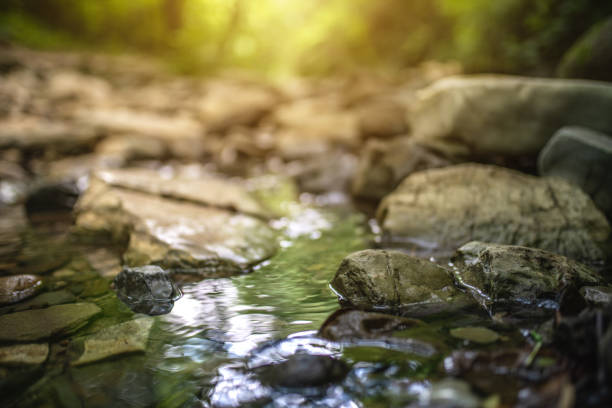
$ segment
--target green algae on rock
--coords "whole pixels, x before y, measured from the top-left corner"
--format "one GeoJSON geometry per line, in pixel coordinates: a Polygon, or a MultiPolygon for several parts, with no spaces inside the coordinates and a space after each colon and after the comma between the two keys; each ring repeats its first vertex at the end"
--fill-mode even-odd
{"type": "Polygon", "coordinates": [[[351,254],[344,259],[330,284],[343,301],[359,309],[379,311],[387,311],[416,316],[457,310],[472,304],[469,297],[455,288],[451,272],[435,264],[397,251],[375,250],[365,250],[351,254]]]}
{"type": "Polygon", "coordinates": [[[145,351],[154,319],[149,317],[143,317],[106,328],[77,341],[72,348],[82,348],[82,353],[70,363],[76,366],[90,363],[108,358],[114,356],[122,354],[145,351]]]}
{"type": "Polygon", "coordinates": [[[44,363],[47,359],[49,352],[49,345],[46,343],[35,343],[31,344],[20,344],[0,347],[0,365],[36,365],[44,363]]]}
{"type": "Polygon", "coordinates": [[[591,199],[577,187],[561,179],[538,178],[500,167],[476,164],[462,164],[439,169],[428,170],[410,175],[389,195],[380,204],[377,211],[377,218],[382,230],[384,243],[441,255],[450,255],[460,246],[473,240],[538,248],[583,261],[595,262],[607,258],[603,247],[610,234],[610,226],[604,215],[597,209],[591,199]]]}
{"type": "Polygon", "coordinates": [[[89,319],[101,313],[101,309],[92,303],[75,303],[73,304],[57,305],[44,309],[23,311],[0,316],[0,326],[2,329],[0,332],[0,341],[34,341],[67,335],[73,333],[87,323],[89,319]]]}
{"type": "Polygon", "coordinates": [[[480,242],[471,242],[459,248],[454,260],[458,268],[456,273],[459,281],[469,289],[475,296],[488,305],[492,304],[497,305],[516,303],[523,305],[536,305],[546,300],[557,300],[563,290],[576,289],[586,285],[596,285],[602,282],[602,277],[585,266],[568,258],[542,250],[518,246],[493,244],[480,242]]]}

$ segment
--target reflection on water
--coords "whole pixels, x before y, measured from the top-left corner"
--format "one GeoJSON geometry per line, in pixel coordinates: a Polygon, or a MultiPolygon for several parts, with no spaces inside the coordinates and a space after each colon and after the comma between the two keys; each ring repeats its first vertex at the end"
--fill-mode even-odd
{"type": "MultiPolygon", "coordinates": [[[[338,307],[337,298],[327,286],[343,256],[366,247],[368,237],[362,217],[355,215],[346,216],[332,211],[323,212],[311,208],[294,212],[294,217],[281,219],[274,225],[284,233],[286,242],[275,256],[257,267],[252,273],[231,278],[211,279],[182,286],[184,297],[177,301],[171,313],[160,317],[155,341],[160,345],[158,354],[149,356],[149,360],[158,375],[166,376],[171,373],[185,380],[175,381],[177,389],[167,393],[185,393],[185,383],[197,384],[201,391],[203,404],[234,407],[262,402],[274,396],[274,406],[305,406],[304,397],[296,394],[278,393],[258,382],[249,371],[251,367],[279,361],[297,352],[328,353],[338,352],[327,343],[312,337],[326,317],[338,307]]],[[[323,398],[318,398],[317,406],[357,406],[339,388],[323,398]]]]}

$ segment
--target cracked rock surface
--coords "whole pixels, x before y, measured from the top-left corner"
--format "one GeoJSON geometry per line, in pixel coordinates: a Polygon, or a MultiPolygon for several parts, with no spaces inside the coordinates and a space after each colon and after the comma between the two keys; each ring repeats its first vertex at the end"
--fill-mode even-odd
{"type": "Polygon", "coordinates": [[[595,206],[589,197],[578,188],[561,179],[542,179],[499,167],[475,164],[463,164],[444,168],[424,171],[408,176],[396,190],[382,201],[377,211],[377,218],[383,233],[383,240],[386,244],[408,248],[427,253],[449,255],[459,246],[474,240],[539,248],[583,261],[599,261],[607,256],[602,248],[609,237],[610,227],[605,217],[595,206]]]}
{"type": "Polygon", "coordinates": [[[345,302],[358,309],[396,312],[401,314],[418,316],[458,309],[467,306],[471,303],[467,296],[455,288],[452,274],[447,270],[431,262],[416,258],[397,251],[375,250],[363,250],[347,256],[342,262],[331,284],[334,289],[345,302]]]}
{"type": "Polygon", "coordinates": [[[498,305],[512,302],[524,305],[536,305],[548,300],[558,301],[564,290],[577,290],[586,285],[597,285],[603,282],[602,277],[582,264],[562,256],[538,249],[509,245],[492,244],[480,242],[471,242],[458,249],[454,262],[459,268],[457,273],[462,283],[468,286],[476,297],[483,297],[485,303],[498,305]]]}
{"type": "MultiPolygon", "coordinates": [[[[78,213],[76,224],[77,231],[85,236],[110,238],[114,242],[129,242],[123,256],[124,262],[129,266],[156,264],[166,268],[194,274],[202,277],[223,276],[241,272],[247,268],[271,256],[277,249],[276,234],[262,219],[223,208],[198,204],[194,202],[163,197],[134,189],[116,187],[99,178],[94,178],[77,205],[78,213]]],[[[176,197],[176,192],[187,192],[185,188],[162,187],[168,191],[168,195],[176,197]]],[[[158,192],[154,184],[141,190],[158,192]]],[[[180,180],[166,180],[168,186],[180,180]]],[[[223,200],[223,196],[219,193],[218,200],[223,200]]],[[[133,185],[123,183],[129,188],[133,185]]]]}

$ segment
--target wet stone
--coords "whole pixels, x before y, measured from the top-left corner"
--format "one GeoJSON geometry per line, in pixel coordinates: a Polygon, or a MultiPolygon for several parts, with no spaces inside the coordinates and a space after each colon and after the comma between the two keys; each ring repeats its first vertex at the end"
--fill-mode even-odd
{"type": "Polygon", "coordinates": [[[320,337],[334,341],[347,341],[363,339],[370,339],[381,338],[392,335],[396,331],[403,330],[408,328],[422,326],[424,323],[420,320],[379,313],[366,312],[358,310],[339,310],[331,315],[323,324],[318,333],[320,337]]]}
{"type": "Polygon", "coordinates": [[[365,250],[351,254],[343,260],[331,283],[341,300],[359,309],[377,311],[381,310],[415,316],[459,310],[473,304],[470,298],[455,288],[452,275],[449,271],[433,263],[396,251],[374,250],[365,250]]]}
{"type": "Polygon", "coordinates": [[[131,267],[157,263],[165,268],[195,275],[201,278],[225,276],[243,272],[253,265],[270,257],[277,249],[276,233],[261,219],[228,210],[177,200],[164,198],[151,194],[120,188],[114,188],[99,180],[93,180],[89,188],[77,205],[76,232],[85,239],[110,241],[119,244],[129,241],[127,249],[123,256],[125,263],[131,267]]]}
{"type": "Polygon", "coordinates": [[[33,298],[11,305],[0,308],[0,314],[10,313],[32,309],[38,309],[50,306],[75,302],[76,298],[74,295],[66,290],[60,290],[56,291],[43,293],[33,298]]]}
{"type": "Polygon", "coordinates": [[[596,286],[585,286],[580,289],[581,294],[589,305],[596,307],[604,307],[610,305],[612,302],[612,287],[596,286]]]}
{"type": "Polygon", "coordinates": [[[320,337],[347,345],[362,347],[374,347],[403,352],[427,358],[431,357],[438,353],[437,348],[433,345],[417,339],[395,335],[406,329],[424,327],[425,323],[420,320],[386,314],[342,309],[332,314],[323,324],[318,333],[320,337]]]}
{"type": "Polygon", "coordinates": [[[474,296],[489,305],[501,305],[514,303],[527,306],[547,306],[552,301],[559,301],[563,291],[576,290],[585,285],[596,285],[602,281],[601,276],[576,261],[542,250],[518,246],[470,242],[459,249],[454,260],[458,268],[457,274],[461,283],[472,292],[474,296]]]}
{"type": "Polygon", "coordinates": [[[43,288],[43,283],[40,277],[33,275],[12,275],[14,276],[0,277],[0,305],[16,303],[23,300],[31,297],[38,293],[43,288]]]}
{"type": "Polygon", "coordinates": [[[44,309],[24,311],[0,316],[0,326],[2,329],[0,332],[0,341],[33,341],[55,337],[63,336],[74,332],[83,326],[93,317],[102,312],[96,305],[89,303],[75,303],[69,304],[52,306],[44,309]]]}
{"type": "Polygon", "coordinates": [[[72,361],[71,364],[76,366],[90,363],[108,358],[114,356],[128,353],[141,352],[146,351],[147,344],[152,326],[155,321],[151,318],[145,317],[123,323],[103,329],[96,333],[88,336],[81,340],[77,340],[75,348],[82,348],[83,350],[79,357],[72,361]]]}
{"type": "Polygon", "coordinates": [[[23,344],[0,347],[0,365],[36,365],[44,363],[47,359],[49,352],[49,347],[47,343],[36,344],[23,344]]]}
{"type": "Polygon", "coordinates": [[[570,257],[582,261],[599,262],[607,257],[603,248],[610,234],[610,226],[604,215],[596,207],[590,198],[577,187],[559,178],[538,178],[500,167],[475,164],[463,164],[438,169],[428,170],[410,175],[389,195],[383,199],[377,210],[377,219],[382,231],[383,244],[403,247],[424,253],[451,255],[456,248],[470,241],[481,241],[538,248],[570,257]]]}
{"type": "Polygon", "coordinates": [[[302,387],[311,387],[322,386],[327,384],[341,381],[349,371],[349,367],[343,362],[332,357],[323,355],[295,354],[283,362],[257,368],[256,372],[262,383],[274,386],[295,388],[302,387]]]}
{"type": "Polygon", "coordinates": [[[436,407],[438,403],[442,406],[451,406],[455,408],[476,408],[481,406],[481,401],[471,390],[470,385],[465,381],[449,378],[433,384],[429,394],[429,403],[436,407]]]}
{"type": "Polygon", "coordinates": [[[180,297],[180,291],[170,277],[168,273],[158,266],[152,265],[132,268],[126,267],[114,278],[114,283],[117,295],[128,307],[135,312],[153,315],[157,315],[169,313],[172,309],[176,300],[180,297]]]}

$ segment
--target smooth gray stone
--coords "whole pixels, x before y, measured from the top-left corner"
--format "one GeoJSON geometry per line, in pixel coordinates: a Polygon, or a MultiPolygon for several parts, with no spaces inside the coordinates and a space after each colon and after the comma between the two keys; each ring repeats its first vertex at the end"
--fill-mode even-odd
{"type": "Polygon", "coordinates": [[[557,132],[540,153],[538,161],[539,173],[544,176],[559,177],[579,186],[583,191],[590,195],[596,205],[608,218],[612,220],[612,137],[586,128],[574,127],[564,127],[557,132]]]}

